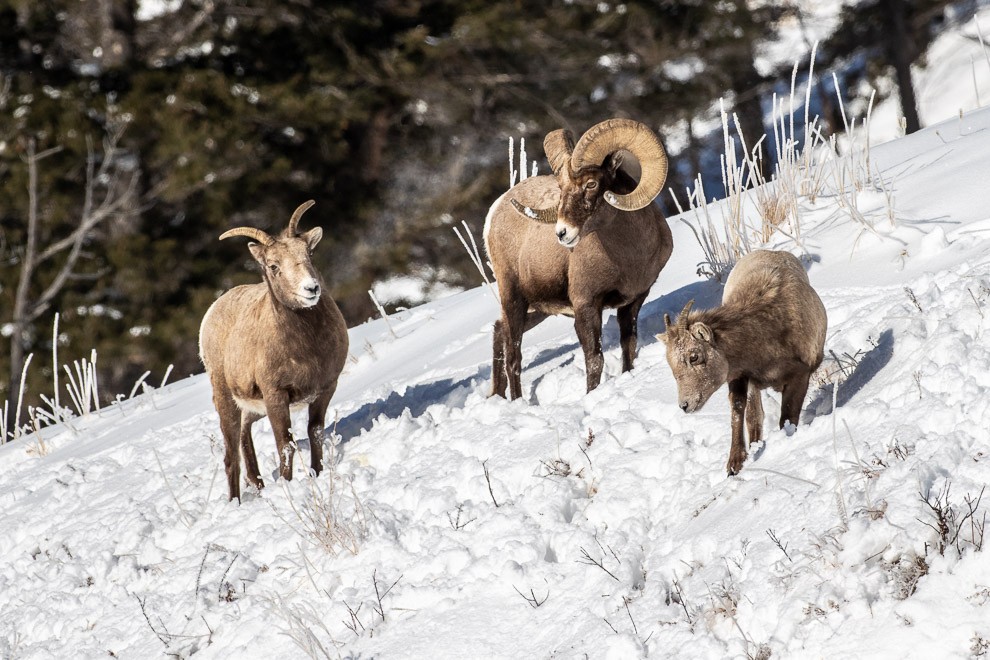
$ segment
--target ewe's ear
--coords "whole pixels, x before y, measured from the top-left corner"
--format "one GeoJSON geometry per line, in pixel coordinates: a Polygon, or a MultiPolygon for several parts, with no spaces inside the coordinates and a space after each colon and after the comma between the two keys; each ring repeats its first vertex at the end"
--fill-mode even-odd
{"type": "Polygon", "coordinates": [[[263,266],[265,266],[265,254],[266,248],[262,244],[254,242],[250,242],[247,247],[256,261],[263,266]]]}
{"type": "Polygon", "coordinates": [[[709,326],[700,322],[698,322],[693,324],[690,328],[691,335],[700,340],[709,344],[713,343],[713,334],[709,326]]]}
{"type": "Polygon", "coordinates": [[[323,236],[323,231],[321,227],[316,227],[306,232],[301,236],[306,242],[309,250],[312,252],[323,236]]]}
{"type": "Polygon", "coordinates": [[[655,335],[656,339],[657,339],[663,343],[666,344],[668,343],[668,335],[665,331],[664,333],[657,334],[655,335]]]}

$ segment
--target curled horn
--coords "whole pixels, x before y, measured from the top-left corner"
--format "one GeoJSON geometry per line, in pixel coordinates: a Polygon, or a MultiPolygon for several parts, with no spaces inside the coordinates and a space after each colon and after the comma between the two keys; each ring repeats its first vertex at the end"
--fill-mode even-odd
{"type": "Polygon", "coordinates": [[[645,207],[659,194],[667,178],[668,165],[666,153],[656,134],[647,126],[634,120],[617,118],[604,121],[590,128],[580,139],[574,148],[570,164],[575,171],[590,166],[601,166],[608,156],[622,150],[628,151],[639,161],[642,172],[638,186],[630,193],[621,195],[608,191],[604,194],[605,200],[615,208],[626,211],[634,211],[645,207]]]}
{"type": "Polygon", "coordinates": [[[678,317],[677,323],[677,327],[683,329],[687,329],[688,325],[688,315],[694,303],[693,299],[687,302],[682,311],[678,317]]]}
{"type": "Polygon", "coordinates": [[[248,227],[238,227],[225,232],[218,238],[221,240],[237,236],[246,236],[266,246],[273,244],[274,240],[270,235],[260,229],[248,227]]]}
{"type": "Polygon", "coordinates": [[[513,206],[520,214],[537,222],[548,224],[552,224],[556,223],[557,217],[557,212],[555,207],[540,209],[536,209],[523,205],[515,199],[511,197],[510,201],[513,206]]]}
{"type": "Polygon", "coordinates": [[[287,236],[296,236],[298,223],[303,214],[310,208],[315,205],[315,200],[308,200],[297,207],[290,218],[286,232],[287,236]]]}
{"type": "Polygon", "coordinates": [[[559,129],[547,134],[544,141],[544,150],[552,172],[556,175],[572,156],[575,145],[573,135],[570,131],[563,129],[559,129]]]}

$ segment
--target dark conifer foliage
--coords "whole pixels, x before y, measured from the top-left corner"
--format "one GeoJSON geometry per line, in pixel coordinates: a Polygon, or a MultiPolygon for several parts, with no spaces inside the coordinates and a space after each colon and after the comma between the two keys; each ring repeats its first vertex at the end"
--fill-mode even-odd
{"type": "MultiPolygon", "coordinates": [[[[527,137],[530,157],[542,158],[542,137],[560,126],[578,133],[600,120],[618,115],[643,121],[663,135],[684,133],[689,119],[710,113],[722,95],[754,140],[762,130],[761,98],[772,83],[753,65],[758,43],[774,34],[782,13],[765,2],[682,0],[340,0],[184,0],[166,3],[166,14],[141,19],[139,0],[0,0],[0,323],[3,339],[34,355],[27,391],[35,394],[51,389],[51,320],[55,311],[62,312],[60,352],[63,362],[98,351],[104,397],[126,392],[146,369],[159,376],[171,362],[177,377],[200,371],[196,334],[202,314],[222,290],[259,279],[244,243],[216,240],[230,226],[253,226],[276,232],[299,202],[312,198],[318,203],[303,221],[325,227],[324,243],[314,257],[350,325],[362,322],[375,312],[366,292],[379,278],[406,273],[447,285],[474,286],[479,278],[451,228],[467,220],[479,242],[485,211],[508,184],[508,137],[527,137]],[[72,272],[41,315],[14,329],[12,315],[25,253],[30,205],[27,153],[54,151],[37,163],[38,243],[42,250],[69,235],[87,212],[87,157],[100,164],[108,136],[119,136],[108,176],[90,185],[95,200],[135,185],[111,216],[88,232],[72,272]]],[[[689,133],[668,182],[681,191],[701,163],[701,139],[689,133]]],[[[848,45],[837,34],[829,50],[838,59],[889,36],[855,31],[866,21],[850,17],[848,45]]],[[[62,252],[40,263],[25,291],[37,299],[65,262],[62,252]]],[[[921,30],[944,2],[914,0],[904,3],[907,30],[921,30]]],[[[0,399],[15,395],[20,370],[6,350],[0,353],[0,399]]],[[[871,0],[855,8],[878,13],[883,2],[871,0]]]]}

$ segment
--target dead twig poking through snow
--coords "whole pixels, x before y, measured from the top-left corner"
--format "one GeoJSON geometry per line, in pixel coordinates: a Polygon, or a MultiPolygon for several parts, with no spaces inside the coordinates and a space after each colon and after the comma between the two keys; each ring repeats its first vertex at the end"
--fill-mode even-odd
{"type": "Polygon", "coordinates": [[[986,486],[982,488],[975,500],[967,493],[964,497],[966,511],[960,514],[950,501],[951,483],[947,481],[940,492],[919,493],[920,501],[928,507],[932,520],[928,521],[916,519],[936,532],[936,547],[940,555],[944,555],[946,549],[954,547],[959,555],[963,554],[964,547],[963,543],[967,542],[976,551],[982,551],[987,515],[985,511],[981,519],[977,517],[978,512],[986,486]],[[961,537],[962,533],[968,528],[970,532],[970,538],[961,537]]]}
{"type": "MultiPolygon", "coordinates": [[[[575,560],[579,563],[596,566],[606,573],[615,581],[621,581],[614,573],[604,566],[605,554],[605,550],[596,536],[596,540],[602,553],[602,558],[597,560],[591,556],[589,552],[582,546],[580,549],[582,555],[581,559],[575,560]]],[[[609,551],[615,559],[618,564],[622,564],[610,546],[609,551]]]]}
{"type": "Polygon", "coordinates": [[[456,508],[456,518],[451,516],[450,511],[446,514],[451,527],[456,531],[463,529],[472,522],[476,520],[476,518],[471,518],[461,523],[461,517],[463,510],[463,504],[459,504],[456,508]]]}
{"type": "Polygon", "coordinates": [[[771,540],[781,551],[788,560],[793,563],[793,560],[788,553],[786,549],[786,544],[782,543],[773,530],[768,528],[766,531],[767,534],[771,540]]]}
{"type": "Polygon", "coordinates": [[[917,308],[919,312],[924,313],[924,311],[915,294],[910,287],[905,286],[904,290],[912,304],[917,308]]]}
{"type": "Polygon", "coordinates": [[[676,572],[672,582],[673,592],[670,597],[671,602],[679,604],[684,612],[687,621],[690,627],[693,629],[694,621],[689,611],[683,591],[679,581],[676,577],[676,572]]]}
{"type": "Polygon", "coordinates": [[[547,591],[546,595],[541,599],[536,596],[534,588],[530,588],[530,595],[527,596],[521,592],[514,584],[513,589],[522,597],[524,598],[531,607],[535,609],[544,604],[549,597],[549,588],[547,591]]]}
{"type": "Polygon", "coordinates": [[[482,463],[486,480],[491,498],[496,508],[500,506],[496,499],[494,495],[489,471],[487,467],[487,460],[482,462],[482,463]]]}
{"type": "Polygon", "coordinates": [[[404,576],[400,575],[385,591],[380,591],[377,579],[377,568],[373,572],[373,583],[378,604],[378,608],[374,610],[380,616],[383,623],[386,621],[384,610],[383,600],[391,591],[402,578],[404,576]]]}

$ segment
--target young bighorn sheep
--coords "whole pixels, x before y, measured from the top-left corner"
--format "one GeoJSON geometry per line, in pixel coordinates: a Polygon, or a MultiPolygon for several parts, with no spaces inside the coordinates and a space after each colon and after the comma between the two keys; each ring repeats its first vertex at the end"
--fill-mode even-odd
{"type": "Polygon", "coordinates": [[[657,337],[666,343],[667,359],[678,386],[679,405],[687,414],[699,410],[722,384],[728,382],[731,413],[731,442],[727,470],[730,475],[738,473],[747,456],[743,427],[744,416],[750,443],[761,441],[764,415],[760,392],[769,386],[782,393],[780,429],[788,422],[797,425],[812,374],[822,362],[827,326],[826,311],[799,260],[787,252],[757,250],[740,259],[730,274],[723,291],[723,304],[715,309],[690,312],[693,301],[687,303],[673,326],[668,315],[664,315],[666,333],[657,337]]]}
{"type": "Polygon", "coordinates": [[[200,333],[200,355],[210,378],[225,444],[225,465],[230,499],[240,498],[240,460],[243,455],[248,482],[260,489],[263,485],[251,435],[251,424],[267,414],[276,440],[282,478],[291,480],[294,445],[291,434],[290,408],[308,407],[312,470],[318,475],[322,468],[322,447],[326,409],[333,394],[348,352],[348,335],[344,320],[332,297],[324,294],[321,279],[311,262],[311,253],[323,235],[319,227],[300,234],[296,229],[301,215],[315,203],[309,200],[296,209],[282,233],[274,238],[259,229],[243,227],[230,230],[220,236],[221,240],[235,236],[245,236],[255,240],[247,247],[262,269],[264,282],[236,287],[217,299],[203,317],[200,333]]]}
{"type": "Polygon", "coordinates": [[[665,184],[668,160],[657,136],[646,125],[627,119],[611,119],[590,128],[575,145],[571,132],[560,129],[546,135],[544,147],[553,175],[531,177],[517,184],[493,204],[486,220],[484,235],[486,249],[498,282],[502,313],[493,330],[493,395],[505,396],[507,385],[513,400],[521,396],[521,335],[553,313],[574,316],[576,332],[584,353],[588,392],[599,385],[603,366],[601,340],[603,307],[617,308],[624,371],[631,370],[636,351],[638,312],[672,251],[671,231],[661,211],[651,203],[665,184]],[[620,169],[624,152],[631,153],[640,164],[642,174],[638,183],[620,169]]]}

